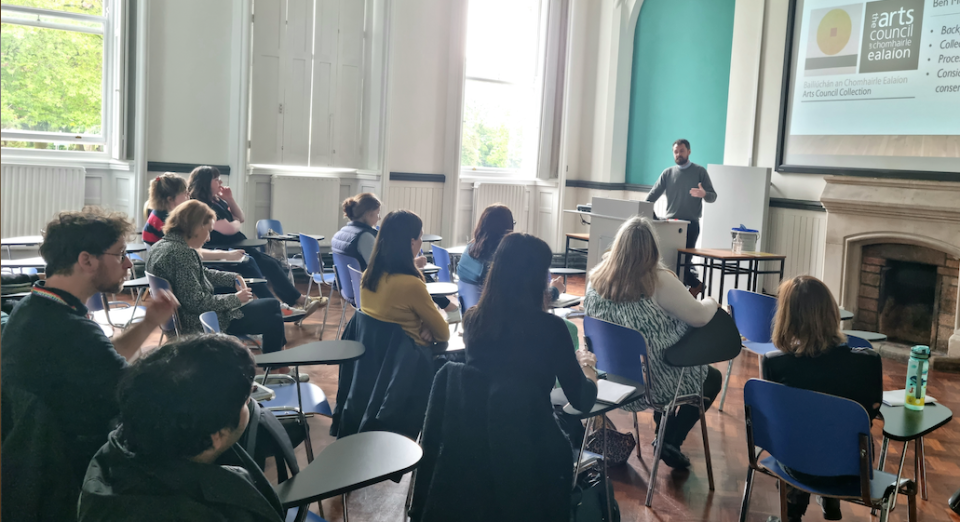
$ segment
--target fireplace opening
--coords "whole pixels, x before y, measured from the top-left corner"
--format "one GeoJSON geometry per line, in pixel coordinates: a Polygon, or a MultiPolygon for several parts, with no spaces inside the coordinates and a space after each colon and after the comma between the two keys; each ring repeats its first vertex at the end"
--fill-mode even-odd
{"type": "Polygon", "coordinates": [[[879,316],[879,331],[887,335],[890,339],[902,342],[929,345],[932,338],[932,330],[936,325],[934,319],[937,314],[937,266],[928,264],[904,261],[888,260],[887,266],[881,267],[878,304],[879,316]]]}

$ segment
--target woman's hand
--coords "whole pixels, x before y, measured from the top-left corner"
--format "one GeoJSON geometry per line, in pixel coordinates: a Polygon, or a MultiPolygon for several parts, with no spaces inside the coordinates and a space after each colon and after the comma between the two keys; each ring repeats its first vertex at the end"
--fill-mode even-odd
{"type": "Polygon", "coordinates": [[[243,305],[253,299],[253,294],[251,289],[247,288],[243,288],[235,294],[243,305]]]}
{"type": "Polygon", "coordinates": [[[578,350],[576,353],[579,363],[585,376],[596,384],[598,378],[596,368],[595,370],[596,358],[595,354],[586,350],[578,350]]]}
{"type": "Polygon", "coordinates": [[[219,197],[225,200],[229,203],[232,203],[234,200],[232,193],[232,188],[225,186],[221,186],[219,197]]]}
{"type": "Polygon", "coordinates": [[[245,251],[241,250],[232,250],[230,251],[226,251],[223,256],[223,260],[234,261],[243,261],[245,257],[245,251]]]}
{"type": "Polygon", "coordinates": [[[432,332],[427,324],[423,323],[421,326],[419,334],[420,338],[428,343],[432,343],[435,342],[435,338],[432,332]]]}
{"type": "Polygon", "coordinates": [[[415,266],[419,269],[423,269],[427,263],[427,258],[424,256],[417,256],[414,260],[415,266]]]}
{"type": "Polygon", "coordinates": [[[561,294],[565,292],[565,286],[562,281],[563,280],[561,276],[557,277],[552,279],[550,283],[550,287],[551,286],[558,289],[561,294]]]}

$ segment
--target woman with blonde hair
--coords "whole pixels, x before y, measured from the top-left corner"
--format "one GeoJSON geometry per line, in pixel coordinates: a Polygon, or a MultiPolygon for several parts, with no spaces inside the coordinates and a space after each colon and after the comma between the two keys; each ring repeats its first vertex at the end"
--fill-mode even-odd
{"type": "Polygon", "coordinates": [[[181,303],[178,313],[182,334],[202,333],[199,315],[208,311],[217,312],[221,330],[229,334],[263,334],[263,352],[273,352],[282,349],[286,342],[283,320],[279,301],[273,298],[255,299],[251,290],[237,273],[214,270],[203,266],[197,250],[208,241],[217,215],[206,204],[192,199],[177,206],[169,215],[164,226],[164,237],[152,249],[146,265],[146,271],[169,281],[173,293],[181,303]],[[236,287],[236,293],[216,294],[213,288],[236,287]]]}
{"type": "MultiPolygon", "coordinates": [[[[676,343],[692,327],[702,327],[710,321],[718,309],[718,303],[711,298],[698,301],[688,292],[676,275],[661,264],[658,242],[650,221],[645,218],[634,217],[623,224],[617,233],[610,251],[590,273],[584,305],[586,315],[640,331],[647,341],[647,363],[654,382],[653,397],[660,404],[669,403],[681,378],[681,369],[667,364],[664,358],[665,350],[676,343]]],[[[666,428],[663,444],[661,459],[672,468],[688,468],[691,461],[679,450],[686,436],[699,419],[699,409],[692,405],[683,405],[671,418],[666,428]]],[[[687,368],[679,390],[681,395],[699,393],[702,384],[705,408],[709,408],[721,388],[722,376],[720,371],[708,365],[687,368]]],[[[650,407],[644,397],[623,407],[629,411],[641,411],[650,407]]],[[[655,412],[654,417],[658,427],[662,416],[655,412]]]]}
{"type": "MultiPolygon", "coordinates": [[[[840,328],[839,308],[830,291],[823,282],[812,276],[799,276],[781,283],[772,336],[773,343],[780,351],[766,354],[762,360],[761,371],[764,379],[794,387],[846,398],[860,403],[873,419],[878,415],[883,392],[882,365],[881,358],[875,350],[847,347],[846,338],[840,328]]],[[[810,494],[787,486],[787,522],[800,521],[809,503],[810,494]]],[[[859,477],[813,477],[786,470],[804,483],[833,486],[859,482],[859,477]]],[[[819,502],[826,520],[841,520],[839,499],[821,498],[819,502]]]]}

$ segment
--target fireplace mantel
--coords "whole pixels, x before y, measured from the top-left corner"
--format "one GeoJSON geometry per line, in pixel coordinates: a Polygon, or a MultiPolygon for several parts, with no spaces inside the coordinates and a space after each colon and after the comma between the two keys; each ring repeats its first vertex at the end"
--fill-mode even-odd
{"type": "MultiPolygon", "coordinates": [[[[842,306],[854,312],[857,308],[860,269],[862,261],[861,250],[863,246],[882,243],[897,243],[923,246],[944,252],[955,258],[960,257],[960,182],[867,178],[860,177],[826,176],[826,185],[820,199],[828,214],[824,255],[824,281],[832,290],[842,306]]],[[[953,334],[950,338],[948,356],[960,358],[960,314],[958,312],[953,334]]],[[[952,274],[950,292],[957,292],[957,274],[952,274]]]]}

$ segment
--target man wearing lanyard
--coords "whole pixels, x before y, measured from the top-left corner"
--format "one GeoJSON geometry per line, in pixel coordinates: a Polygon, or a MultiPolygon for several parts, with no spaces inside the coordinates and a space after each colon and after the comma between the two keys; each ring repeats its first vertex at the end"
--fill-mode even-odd
{"type": "MultiPolygon", "coordinates": [[[[57,470],[78,487],[73,499],[74,511],[80,484],[91,457],[105,442],[119,412],[116,396],[116,387],[122,375],[147,337],[176,311],[178,303],[171,293],[152,295],[142,322],[133,325],[110,341],[98,324],[86,317],[88,311],[84,303],[96,293],[119,293],[132,262],[126,256],[126,238],[132,231],[132,224],[121,215],[92,212],[63,212],[46,226],[40,252],[46,263],[46,280],[37,283],[30,294],[16,306],[2,332],[3,359],[0,363],[4,404],[4,446],[7,450],[7,436],[32,414],[27,410],[17,419],[17,401],[29,401],[35,396],[56,419],[66,445],[63,466],[57,470]]],[[[37,504],[38,498],[27,498],[23,506],[37,504]]],[[[21,458],[34,458],[32,450],[28,448],[21,458]]],[[[39,477],[45,479],[63,481],[64,477],[39,477]]],[[[9,452],[3,451],[3,460],[8,460],[9,452]]],[[[7,484],[4,480],[4,497],[7,497],[7,484]]],[[[44,488],[38,494],[47,495],[44,488]]]]}
{"type": "MultiPolygon", "coordinates": [[[[646,201],[655,202],[665,193],[667,197],[667,207],[666,218],[690,221],[687,229],[686,248],[695,248],[700,231],[700,218],[702,214],[702,201],[712,203],[718,198],[706,169],[689,161],[691,150],[689,140],[679,139],[673,145],[673,153],[676,166],[664,169],[653,188],[647,195],[646,201]]],[[[702,291],[703,285],[694,269],[690,266],[684,277],[684,283],[690,287],[690,292],[695,296],[702,291]]]]}

